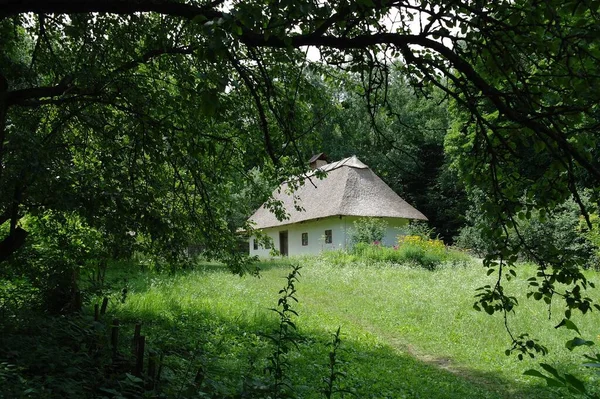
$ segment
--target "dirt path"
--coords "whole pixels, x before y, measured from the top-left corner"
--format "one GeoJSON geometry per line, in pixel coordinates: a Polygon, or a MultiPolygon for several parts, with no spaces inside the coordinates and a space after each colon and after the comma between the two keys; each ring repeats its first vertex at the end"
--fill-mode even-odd
{"type": "Polygon", "coordinates": [[[450,358],[440,357],[424,353],[414,346],[406,343],[402,339],[385,332],[371,325],[367,325],[363,322],[358,320],[351,321],[363,330],[376,336],[400,354],[406,355],[407,354],[421,362],[428,365],[453,374],[496,394],[507,399],[531,399],[531,396],[525,396],[521,393],[510,383],[502,383],[496,380],[491,380],[461,365],[457,364],[450,358]]]}

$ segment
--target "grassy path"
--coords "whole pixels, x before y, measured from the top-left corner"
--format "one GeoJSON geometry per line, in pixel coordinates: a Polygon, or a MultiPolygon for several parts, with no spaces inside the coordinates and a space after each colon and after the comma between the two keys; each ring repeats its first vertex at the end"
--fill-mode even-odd
{"type": "MultiPolygon", "coordinates": [[[[523,371],[536,366],[540,359],[518,361],[503,354],[509,343],[501,318],[472,310],[474,289],[489,282],[481,267],[439,270],[434,272],[398,266],[368,265],[333,266],[322,260],[302,259],[302,275],[298,286],[297,323],[300,332],[306,339],[290,358],[293,367],[289,374],[302,398],[318,398],[327,359],[327,344],[333,331],[341,325],[343,336],[342,366],[347,375],[343,383],[364,398],[558,398],[562,395],[551,392],[538,380],[523,376],[523,371]]],[[[133,282],[130,298],[116,310],[124,319],[146,319],[157,334],[168,335],[179,345],[192,347],[202,341],[216,366],[214,375],[228,375],[231,384],[246,370],[249,360],[268,354],[268,345],[254,334],[272,329],[277,320],[269,309],[276,304],[278,290],[284,285],[289,266],[269,262],[264,265],[261,278],[232,276],[220,266],[207,266],[196,271],[171,278],[150,278],[133,282]]],[[[553,318],[549,321],[547,310],[541,303],[522,300],[521,309],[509,320],[517,332],[528,331],[545,343],[551,352],[543,361],[564,369],[580,363],[582,357],[563,348],[565,340],[573,337],[568,332],[554,329],[560,312],[555,308],[553,318]]],[[[596,313],[577,320],[584,337],[597,337],[600,320],[596,313]]],[[[517,279],[507,289],[524,293],[525,281],[517,279]]],[[[593,375],[588,375],[589,383],[598,383],[593,375]]],[[[598,300],[598,291],[591,291],[589,295],[598,300]]]]}

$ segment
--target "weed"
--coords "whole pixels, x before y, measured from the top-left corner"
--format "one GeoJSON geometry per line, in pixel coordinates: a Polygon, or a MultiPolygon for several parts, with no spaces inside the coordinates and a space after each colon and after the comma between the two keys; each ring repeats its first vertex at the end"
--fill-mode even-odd
{"type": "Polygon", "coordinates": [[[293,265],[292,270],[287,277],[287,283],[285,287],[279,291],[280,296],[277,308],[270,309],[277,314],[279,318],[279,324],[277,329],[271,334],[265,336],[271,340],[274,346],[274,350],[268,357],[268,364],[265,370],[272,378],[272,382],[269,390],[275,399],[293,397],[293,389],[286,374],[287,370],[291,367],[287,358],[288,352],[293,348],[297,348],[298,335],[296,326],[292,319],[293,316],[298,316],[298,314],[292,307],[292,302],[297,302],[295,285],[300,275],[299,271],[301,267],[297,265],[293,265]]]}

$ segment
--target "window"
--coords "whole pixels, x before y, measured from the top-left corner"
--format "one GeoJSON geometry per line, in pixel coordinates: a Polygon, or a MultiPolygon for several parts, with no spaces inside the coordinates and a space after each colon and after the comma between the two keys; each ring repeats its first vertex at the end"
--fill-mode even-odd
{"type": "Polygon", "coordinates": [[[325,243],[327,244],[331,244],[332,242],[332,230],[325,230],[325,243]]]}
{"type": "Polygon", "coordinates": [[[271,241],[270,239],[266,241],[264,247],[266,249],[271,249],[271,241]]]}
{"type": "Polygon", "coordinates": [[[302,233],[302,246],[307,246],[308,244],[308,233],[302,233]]]}
{"type": "Polygon", "coordinates": [[[254,250],[258,250],[258,242],[256,238],[254,239],[253,240],[253,248],[254,250]]]}

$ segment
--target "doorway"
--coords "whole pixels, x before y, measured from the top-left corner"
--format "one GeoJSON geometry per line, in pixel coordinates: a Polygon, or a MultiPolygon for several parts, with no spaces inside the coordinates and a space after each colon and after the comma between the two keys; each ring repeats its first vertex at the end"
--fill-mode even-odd
{"type": "Polygon", "coordinates": [[[288,231],[280,231],[279,234],[279,239],[280,247],[279,251],[282,256],[288,256],[288,231]]]}

